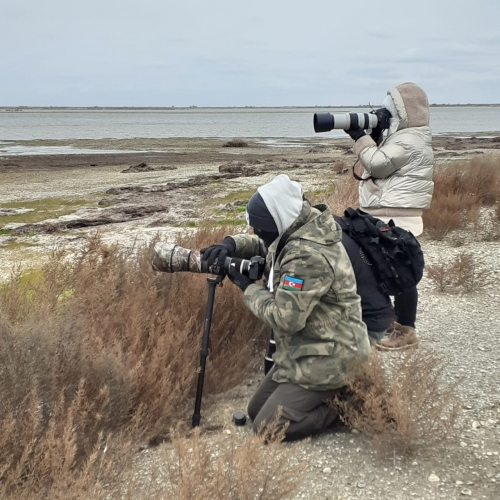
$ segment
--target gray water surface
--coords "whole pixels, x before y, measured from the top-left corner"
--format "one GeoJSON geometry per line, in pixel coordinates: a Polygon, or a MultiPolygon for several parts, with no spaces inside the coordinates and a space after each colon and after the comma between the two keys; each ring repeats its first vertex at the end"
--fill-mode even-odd
{"type": "MultiPolygon", "coordinates": [[[[203,109],[191,109],[143,110],[27,110],[12,112],[0,111],[0,154],[15,154],[7,141],[40,140],[108,139],[201,137],[228,138],[240,137],[249,138],[261,138],[262,142],[282,138],[315,138],[319,140],[345,136],[343,131],[336,130],[316,135],[313,129],[313,115],[317,112],[348,112],[346,108],[261,108],[203,109]]],[[[431,107],[431,128],[434,134],[461,134],[465,136],[500,131],[500,106],[481,106],[453,107],[431,107]]],[[[353,108],[353,112],[369,112],[369,108],[353,108]]]]}

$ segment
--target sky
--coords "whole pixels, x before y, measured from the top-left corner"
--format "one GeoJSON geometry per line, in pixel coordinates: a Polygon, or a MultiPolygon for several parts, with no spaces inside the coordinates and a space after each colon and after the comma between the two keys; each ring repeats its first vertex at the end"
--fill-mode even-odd
{"type": "Polygon", "coordinates": [[[430,103],[500,103],[500,0],[388,0],[376,2],[372,0],[209,0],[0,0],[0,106],[320,106],[380,104],[388,89],[407,81],[414,81],[427,92],[430,103]]]}

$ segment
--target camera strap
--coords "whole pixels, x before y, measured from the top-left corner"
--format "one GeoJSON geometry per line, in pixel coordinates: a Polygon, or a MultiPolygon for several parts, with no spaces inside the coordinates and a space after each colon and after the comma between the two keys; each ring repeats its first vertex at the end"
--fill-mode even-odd
{"type": "Polygon", "coordinates": [[[374,180],[374,178],[370,175],[369,177],[363,178],[356,174],[355,169],[356,166],[359,161],[359,160],[360,159],[356,160],[352,167],[352,172],[353,176],[357,181],[361,181],[374,180]]]}

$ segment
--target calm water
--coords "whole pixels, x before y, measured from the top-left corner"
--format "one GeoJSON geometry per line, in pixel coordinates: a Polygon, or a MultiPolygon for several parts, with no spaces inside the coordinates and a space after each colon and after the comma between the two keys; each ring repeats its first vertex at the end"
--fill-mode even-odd
{"type": "MultiPolygon", "coordinates": [[[[240,137],[270,139],[277,138],[314,138],[319,139],[345,136],[342,131],[334,131],[324,134],[314,134],[312,122],[314,112],[346,112],[348,109],[328,108],[310,108],[290,109],[269,108],[265,109],[221,109],[145,110],[40,111],[0,112],[0,154],[16,154],[16,149],[8,146],[8,141],[49,139],[53,140],[76,139],[105,139],[193,137],[210,137],[227,138],[240,137]]],[[[486,136],[488,132],[500,131],[500,106],[493,107],[453,107],[431,108],[431,127],[434,134],[461,133],[465,134],[480,133],[486,136]]],[[[352,111],[361,112],[370,110],[357,108],[352,111]]],[[[18,147],[17,154],[21,153],[18,147]]]]}

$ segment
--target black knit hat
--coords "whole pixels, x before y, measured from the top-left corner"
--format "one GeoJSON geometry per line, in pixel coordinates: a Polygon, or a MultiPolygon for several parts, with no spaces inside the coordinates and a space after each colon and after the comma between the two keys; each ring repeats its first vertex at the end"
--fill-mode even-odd
{"type": "Polygon", "coordinates": [[[279,233],[278,228],[261,195],[257,191],[250,199],[247,205],[246,209],[248,217],[248,221],[249,225],[256,229],[263,231],[274,233],[279,233]]]}

